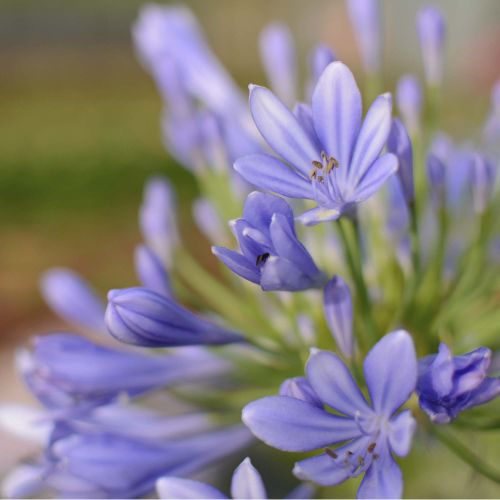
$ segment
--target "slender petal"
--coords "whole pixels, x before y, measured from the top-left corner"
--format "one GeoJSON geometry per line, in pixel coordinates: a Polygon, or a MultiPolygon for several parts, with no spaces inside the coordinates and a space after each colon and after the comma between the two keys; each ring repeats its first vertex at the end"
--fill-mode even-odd
{"type": "Polygon", "coordinates": [[[250,86],[250,107],[253,118],[258,129],[271,148],[290,164],[307,176],[311,168],[311,162],[320,156],[315,146],[291,111],[270,91],[264,87],[250,86]]]}
{"type": "Polygon", "coordinates": [[[390,421],[389,442],[390,447],[393,452],[400,456],[405,456],[409,453],[411,446],[413,435],[416,428],[416,422],[412,415],[410,410],[405,410],[399,414],[390,421]]]}
{"type": "Polygon", "coordinates": [[[359,184],[355,189],[354,196],[356,202],[364,201],[377,191],[387,180],[391,176],[398,170],[398,161],[396,156],[391,153],[386,153],[377,159],[369,168],[361,180],[359,184]]]}
{"type": "Polygon", "coordinates": [[[353,184],[358,183],[363,177],[367,170],[375,161],[380,154],[386,143],[391,126],[392,98],[390,94],[386,93],[378,97],[373,103],[368,111],[356,141],[356,145],[353,154],[350,165],[349,174],[349,181],[353,184]]]}
{"type": "Polygon", "coordinates": [[[250,403],[243,409],[242,420],[257,437],[269,445],[285,451],[308,451],[328,446],[336,442],[357,437],[360,433],[358,426],[352,419],[347,419],[335,416],[301,400],[284,396],[275,396],[273,397],[266,397],[250,403]]]}
{"type": "Polygon", "coordinates": [[[398,82],[396,96],[397,106],[399,111],[406,126],[408,127],[412,134],[416,132],[420,125],[420,121],[422,106],[422,91],[420,82],[414,75],[408,74],[410,75],[404,75],[398,82]]]}
{"type": "Polygon", "coordinates": [[[349,416],[353,417],[358,413],[370,415],[371,411],[358,386],[352,377],[348,369],[340,358],[331,352],[314,349],[311,354],[306,366],[307,379],[316,393],[323,402],[336,410],[349,416]]]}
{"type": "Polygon", "coordinates": [[[347,467],[343,467],[333,460],[331,456],[325,453],[306,459],[297,462],[293,470],[295,476],[302,480],[308,480],[323,486],[331,486],[339,484],[347,479],[351,476],[351,470],[347,467]]]}
{"type": "Polygon", "coordinates": [[[231,495],[233,499],[266,499],[267,497],[265,486],[259,473],[253,466],[248,456],[235,470],[232,477],[231,488],[231,495]]]}
{"type": "Polygon", "coordinates": [[[156,489],[158,497],[165,500],[186,499],[223,499],[227,498],[224,494],[217,489],[207,484],[197,481],[175,477],[170,477],[166,476],[158,479],[156,483],[156,489]]]}
{"type": "Polygon", "coordinates": [[[243,219],[247,221],[254,227],[267,235],[269,234],[269,227],[271,223],[273,215],[277,213],[282,214],[293,224],[293,212],[290,206],[286,201],[279,197],[255,191],[248,195],[243,208],[243,219]]]}
{"type": "Polygon", "coordinates": [[[243,157],[237,160],[234,165],[235,170],[248,182],[262,189],[292,198],[300,198],[313,199],[314,197],[310,181],[300,175],[277,159],[271,156],[263,154],[256,154],[243,157]]]}
{"type": "Polygon", "coordinates": [[[38,443],[42,445],[47,444],[53,425],[49,416],[45,411],[26,406],[10,404],[0,404],[0,428],[5,431],[24,439],[38,443]]]}
{"type": "Polygon", "coordinates": [[[314,278],[304,272],[294,263],[285,258],[274,256],[270,256],[262,267],[261,280],[260,284],[263,290],[267,291],[278,290],[299,291],[322,286],[321,278],[321,274],[314,278]]]}
{"type": "Polygon", "coordinates": [[[92,331],[105,331],[104,318],[105,306],[103,301],[98,297],[96,293],[85,280],[71,270],[62,268],[54,268],[44,273],[40,282],[41,292],[45,300],[52,309],[61,317],[68,322],[92,331]]]}
{"type": "Polygon", "coordinates": [[[372,401],[373,407],[376,413],[384,415],[388,417],[404,403],[415,389],[417,378],[417,363],[415,350],[412,339],[409,333],[403,330],[398,330],[384,336],[370,351],[364,361],[364,372],[366,381],[372,401]]]}
{"type": "Polygon", "coordinates": [[[168,275],[161,261],[151,249],[144,245],[141,245],[136,248],[135,257],[135,264],[136,272],[143,286],[161,295],[168,297],[172,297],[172,292],[168,275]]]}
{"type": "Polygon", "coordinates": [[[323,410],[323,402],[318,397],[305,377],[295,377],[284,381],[280,387],[279,394],[281,396],[288,396],[305,401],[323,410]]]}
{"type": "Polygon", "coordinates": [[[260,283],[260,275],[257,271],[256,266],[243,256],[232,250],[222,247],[212,247],[212,253],[236,274],[254,283],[260,283]]]}
{"type": "Polygon", "coordinates": [[[41,491],[43,491],[45,486],[45,479],[47,468],[42,465],[36,464],[23,464],[18,466],[7,474],[2,481],[0,493],[2,497],[12,499],[22,499],[34,497],[41,491]]]}
{"type": "Polygon", "coordinates": [[[358,490],[357,498],[364,499],[388,498],[393,499],[401,498],[403,491],[403,479],[401,471],[399,467],[387,450],[385,453],[381,454],[379,459],[374,461],[370,468],[368,469],[358,490]]]}
{"type": "Polygon", "coordinates": [[[339,276],[334,276],[327,284],[324,289],[323,300],[325,317],[329,326],[331,332],[342,354],[348,358],[352,358],[354,346],[354,340],[352,328],[353,318],[353,312],[352,299],[349,287],[343,279],[339,276]]]}
{"type": "Polygon", "coordinates": [[[387,145],[388,151],[396,155],[399,163],[398,174],[399,179],[406,202],[411,203],[414,199],[415,195],[414,190],[413,165],[413,152],[411,142],[408,134],[402,122],[398,119],[394,119],[388,139],[387,145]]]}
{"type": "Polygon", "coordinates": [[[361,123],[362,104],[359,90],[352,74],[345,64],[337,61],[328,65],[319,80],[312,97],[312,107],[314,123],[317,134],[328,155],[336,158],[340,164],[339,172],[346,171],[349,164],[361,123]]]}
{"type": "Polygon", "coordinates": [[[310,226],[318,224],[322,222],[336,220],[340,217],[342,213],[341,206],[330,208],[319,207],[308,210],[296,218],[305,225],[310,226]]]}
{"type": "Polygon", "coordinates": [[[321,75],[328,65],[333,62],[337,59],[333,51],[327,46],[322,44],[318,44],[313,50],[310,56],[310,70],[312,78],[312,83],[316,84],[321,75]]]}

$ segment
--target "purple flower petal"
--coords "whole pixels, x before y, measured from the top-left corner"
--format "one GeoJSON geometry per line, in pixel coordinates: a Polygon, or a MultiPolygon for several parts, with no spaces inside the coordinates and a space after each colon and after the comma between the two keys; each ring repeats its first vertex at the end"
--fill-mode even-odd
{"type": "Polygon", "coordinates": [[[321,273],[316,277],[312,277],[304,272],[294,263],[285,258],[274,256],[270,256],[262,267],[261,274],[261,279],[260,283],[263,290],[268,291],[278,290],[299,291],[322,286],[321,277],[321,273]]]}
{"type": "Polygon", "coordinates": [[[364,201],[377,191],[387,180],[392,175],[398,170],[398,159],[391,153],[387,153],[378,158],[369,168],[355,189],[354,197],[356,202],[364,201]]]}
{"type": "Polygon", "coordinates": [[[266,499],[267,495],[265,487],[259,472],[254,468],[248,456],[236,469],[233,474],[231,484],[231,497],[234,499],[266,499]]]}
{"type": "Polygon", "coordinates": [[[360,435],[359,426],[351,419],[347,419],[335,416],[308,403],[294,398],[283,396],[270,396],[251,402],[243,409],[242,416],[243,421],[257,437],[269,445],[285,451],[309,451],[328,446],[336,442],[354,438],[360,435]]]}
{"type": "Polygon", "coordinates": [[[290,110],[269,90],[263,87],[251,85],[250,90],[250,107],[255,123],[261,134],[273,150],[294,167],[307,176],[311,169],[311,162],[319,157],[319,153],[308,135],[290,110]]]}
{"type": "Polygon", "coordinates": [[[370,351],[364,360],[364,374],[375,412],[379,415],[384,415],[388,417],[394,413],[402,404],[406,402],[415,388],[417,379],[417,361],[413,341],[409,333],[403,330],[398,330],[384,336],[370,351]]]}
{"type": "Polygon", "coordinates": [[[331,208],[317,207],[309,210],[297,217],[300,222],[307,226],[311,226],[327,221],[337,220],[342,213],[340,205],[339,207],[331,208]]]}
{"type": "Polygon", "coordinates": [[[348,177],[351,184],[356,185],[379,156],[387,141],[391,125],[392,99],[390,94],[386,93],[376,98],[367,113],[356,141],[356,145],[351,159],[348,177]]]}
{"type": "Polygon", "coordinates": [[[310,57],[310,71],[312,79],[312,83],[315,85],[323,72],[329,64],[333,62],[337,59],[333,51],[328,46],[321,44],[317,44],[312,51],[310,57]]]}
{"type": "Polygon", "coordinates": [[[342,354],[348,358],[352,358],[354,346],[354,339],[352,330],[353,316],[353,312],[352,299],[349,287],[340,276],[334,276],[327,284],[324,289],[323,301],[324,305],[324,313],[331,332],[342,354]]]}
{"type": "Polygon", "coordinates": [[[416,427],[416,422],[412,415],[410,410],[405,410],[390,420],[389,434],[388,437],[391,450],[396,454],[403,457],[409,453],[411,446],[412,440],[416,427]]]}
{"type": "Polygon", "coordinates": [[[277,196],[256,191],[248,195],[243,208],[243,218],[254,227],[265,234],[269,236],[269,228],[273,215],[277,213],[283,214],[293,225],[293,212],[289,204],[283,199],[277,196]]]}
{"type": "Polygon", "coordinates": [[[393,499],[401,498],[403,491],[403,479],[401,470],[388,451],[380,454],[380,458],[374,461],[367,471],[359,488],[357,494],[357,498],[362,499],[388,498],[393,499]]]}
{"type": "Polygon", "coordinates": [[[234,165],[234,169],[248,182],[262,189],[292,198],[296,198],[315,199],[310,181],[297,173],[277,159],[271,156],[263,154],[254,154],[238,159],[234,165]]]}
{"type": "Polygon", "coordinates": [[[141,245],[136,248],[135,257],[135,264],[136,272],[143,286],[161,295],[168,297],[172,296],[169,277],[161,261],[151,249],[144,245],[141,245]]]}
{"type": "Polygon", "coordinates": [[[287,396],[302,400],[315,406],[323,410],[323,404],[316,394],[307,380],[303,377],[295,377],[284,381],[280,387],[279,394],[281,396],[287,396]]]}
{"type": "Polygon", "coordinates": [[[247,259],[245,257],[234,251],[223,247],[218,247],[214,246],[212,249],[212,253],[230,269],[235,273],[245,279],[257,284],[260,282],[260,275],[255,265],[254,265],[247,259]]]}
{"type": "Polygon", "coordinates": [[[224,494],[217,489],[207,484],[197,481],[186,479],[165,476],[158,479],[156,483],[156,489],[158,497],[165,500],[184,499],[223,499],[227,498],[224,494]]]}
{"type": "Polygon", "coordinates": [[[339,465],[330,455],[324,454],[302,460],[296,463],[293,472],[295,476],[302,480],[308,480],[313,482],[322,486],[331,486],[339,484],[351,477],[350,470],[348,467],[339,466],[339,465]]]}
{"type": "Polygon", "coordinates": [[[323,402],[338,411],[352,417],[357,413],[366,414],[371,414],[372,412],[361,392],[348,369],[340,358],[331,352],[314,349],[311,354],[306,366],[307,379],[318,396],[323,402]]]}
{"type": "Polygon", "coordinates": [[[318,136],[328,156],[332,156],[338,160],[340,166],[339,171],[339,176],[344,176],[349,164],[361,123],[362,105],[361,96],[359,90],[352,74],[345,64],[337,61],[330,64],[320,77],[312,97],[312,107],[314,124],[318,136]]]}

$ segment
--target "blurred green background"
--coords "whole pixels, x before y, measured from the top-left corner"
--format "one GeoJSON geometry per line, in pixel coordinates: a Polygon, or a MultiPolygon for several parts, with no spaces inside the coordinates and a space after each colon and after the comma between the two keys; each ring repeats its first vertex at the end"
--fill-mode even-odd
{"type": "MultiPolygon", "coordinates": [[[[161,104],[153,82],[136,61],[129,29],[143,2],[136,0],[1,0],[0,5],[0,351],[0,400],[27,398],[19,382],[13,381],[12,356],[14,347],[24,342],[29,335],[59,326],[37,294],[37,279],[44,269],[57,265],[69,266],[82,273],[102,290],[133,284],[132,251],[139,238],[136,217],[144,179],[153,172],[168,174],[177,189],[184,236],[189,241],[199,238],[190,221],[189,203],[197,189],[190,175],[170,159],[162,146],[159,125],[161,104]]],[[[308,50],[319,40],[331,45],[339,57],[359,72],[359,58],[342,0],[194,0],[183,2],[195,11],[216,53],[241,85],[265,82],[258,56],[257,39],[259,31],[270,21],[283,20],[289,23],[296,38],[303,71],[308,50]]],[[[500,0],[444,0],[432,2],[443,8],[449,24],[444,122],[447,129],[460,137],[475,130],[487,113],[489,88],[500,75],[500,0]]],[[[384,0],[385,86],[391,91],[398,76],[404,72],[422,73],[414,24],[415,13],[424,2],[412,0],[384,0]]],[[[0,474],[24,449],[18,447],[0,460],[0,474]]],[[[2,434],[0,441],[5,447],[14,443],[2,434]]]]}

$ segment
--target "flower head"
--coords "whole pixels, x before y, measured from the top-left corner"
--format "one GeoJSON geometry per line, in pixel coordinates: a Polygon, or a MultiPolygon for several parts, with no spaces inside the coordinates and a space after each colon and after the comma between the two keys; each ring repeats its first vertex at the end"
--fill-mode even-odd
{"type": "Polygon", "coordinates": [[[295,291],[322,286],[325,281],[325,276],[316,266],[312,258],[295,233],[293,213],[287,202],[280,198],[272,195],[258,192],[253,192],[248,196],[243,209],[243,218],[232,221],[232,228],[240,247],[240,253],[221,247],[213,247],[213,253],[233,271],[240,276],[254,283],[260,284],[263,290],[278,290],[295,291]]]}
{"type": "Polygon", "coordinates": [[[310,480],[322,485],[333,485],[366,473],[358,491],[359,498],[398,498],[402,493],[403,485],[401,471],[391,455],[405,456],[409,452],[415,423],[408,409],[395,415],[398,408],[406,402],[415,388],[417,377],[417,361],[411,336],[407,332],[399,330],[388,334],[379,341],[368,354],[364,363],[364,373],[371,400],[371,405],[365,398],[342,360],[331,352],[314,350],[306,366],[307,380],[322,403],[339,413],[334,414],[305,400],[287,396],[266,397],[251,403],[244,408],[242,417],[244,422],[256,436],[271,446],[287,451],[309,451],[324,447],[323,454],[297,462],[294,470],[295,475],[304,480],[310,480]],[[343,445],[335,449],[329,448],[334,444],[346,441],[343,445]]]}
{"type": "Polygon", "coordinates": [[[428,414],[432,421],[442,424],[448,423],[459,415],[463,411],[475,406],[483,404],[500,395],[500,378],[487,377],[491,359],[491,350],[482,347],[463,355],[453,356],[446,344],[441,343],[438,354],[425,357],[419,361],[419,374],[417,386],[417,391],[421,408],[428,414]]]}
{"type": "Polygon", "coordinates": [[[312,98],[312,106],[302,105],[296,117],[271,91],[263,87],[250,86],[250,105],[253,118],[261,134],[281,160],[266,154],[256,154],[243,157],[236,161],[234,167],[247,181],[259,187],[288,197],[314,200],[319,206],[304,213],[298,218],[307,225],[335,219],[353,210],[357,204],[369,198],[397,169],[397,158],[391,154],[381,154],[387,140],[391,124],[392,100],[390,94],[381,95],[373,102],[362,124],[362,103],[360,93],[351,71],[342,62],[333,62],[327,66],[317,83],[312,98]]]}

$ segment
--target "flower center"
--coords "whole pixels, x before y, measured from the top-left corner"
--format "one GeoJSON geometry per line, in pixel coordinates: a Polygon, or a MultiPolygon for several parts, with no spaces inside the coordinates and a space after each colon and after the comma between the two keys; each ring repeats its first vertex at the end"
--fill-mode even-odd
{"type": "Polygon", "coordinates": [[[377,443],[374,441],[369,443],[366,449],[353,451],[344,449],[335,451],[329,448],[325,448],[325,453],[335,461],[337,465],[343,468],[349,469],[349,473],[351,477],[355,477],[368,469],[374,460],[378,460],[381,456],[376,451],[377,443]]]}
{"type": "Polygon", "coordinates": [[[312,163],[312,168],[309,174],[310,180],[315,180],[320,183],[324,182],[326,176],[330,174],[335,168],[339,168],[339,163],[337,159],[332,156],[328,157],[324,150],[321,153],[321,161],[313,160],[312,163]]]}

